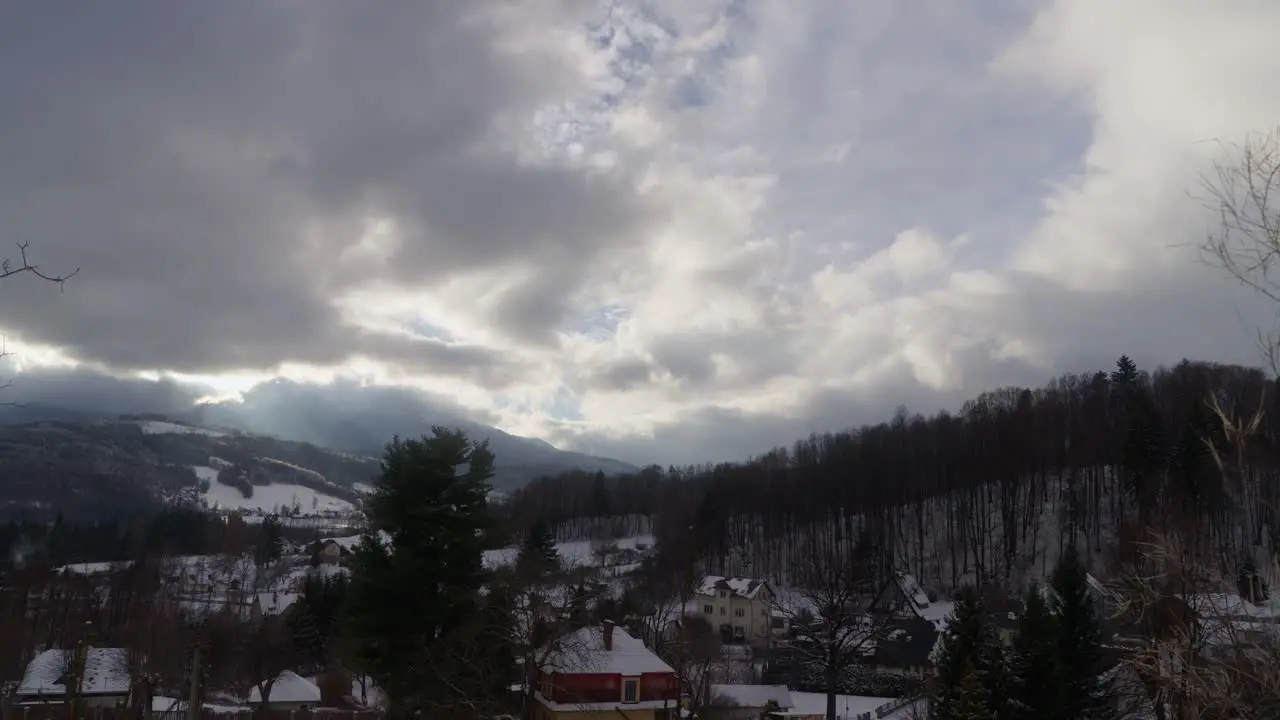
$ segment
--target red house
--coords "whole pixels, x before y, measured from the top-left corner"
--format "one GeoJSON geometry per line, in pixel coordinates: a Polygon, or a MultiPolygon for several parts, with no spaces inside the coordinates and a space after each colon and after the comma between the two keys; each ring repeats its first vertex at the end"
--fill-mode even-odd
{"type": "Polygon", "coordinates": [[[608,713],[614,718],[620,714],[633,720],[660,720],[679,717],[680,696],[675,671],[641,642],[608,620],[600,626],[583,628],[561,639],[537,671],[537,682],[535,720],[557,720],[577,717],[585,720],[590,714],[608,713]]]}

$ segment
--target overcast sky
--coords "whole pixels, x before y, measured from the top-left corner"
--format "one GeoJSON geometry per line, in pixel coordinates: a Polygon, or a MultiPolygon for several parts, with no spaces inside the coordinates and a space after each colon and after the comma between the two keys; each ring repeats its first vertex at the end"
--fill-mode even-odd
{"type": "Polygon", "coordinates": [[[808,432],[885,419],[899,403],[927,413],[1003,384],[1040,385],[1060,372],[1102,368],[1126,352],[1146,368],[1184,358],[1257,364],[1255,331],[1275,314],[1198,259],[1196,248],[1214,219],[1196,199],[1199,179],[1233,142],[1280,124],[1276,0],[926,0],[870,2],[843,0],[499,0],[183,2],[9,3],[0,12],[0,211],[5,239],[30,242],[32,258],[49,272],[82,268],[63,293],[26,277],[0,283],[0,317],[15,374],[11,400],[85,393],[127,406],[124,396],[185,403],[185,384],[222,398],[270,377],[414,387],[430,402],[513,432],[630,461],[680,462],[742,458],[808,432]],[[122,379],[165,379],[111,387],[103,372],[122,379]]]}

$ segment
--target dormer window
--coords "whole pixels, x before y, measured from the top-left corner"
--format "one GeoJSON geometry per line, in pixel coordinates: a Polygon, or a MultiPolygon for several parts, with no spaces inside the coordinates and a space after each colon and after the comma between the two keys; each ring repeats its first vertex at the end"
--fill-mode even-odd
{"type": "Polygon", "coordinates": [[[623,682],[622,702],[627,703],[637,703],[639,694],[639,679],[624,679],[623,682]]]}

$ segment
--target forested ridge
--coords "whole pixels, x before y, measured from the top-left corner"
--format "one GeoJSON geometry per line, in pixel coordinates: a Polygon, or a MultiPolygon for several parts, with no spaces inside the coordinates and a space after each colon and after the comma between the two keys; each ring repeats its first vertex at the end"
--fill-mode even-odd
{"type": "Polygon", "coordinates": [[[1111,371],[1064,375],[1040,388],[1007,387],[985,392],[955,411],[923,416],[901,408],[888,422],[811,436],[743,463],[663,469],[653,465],[637,474],[610,479],[598,474],[570,473],[539,480],[514,495],[507,509],[513,528],[527,527],[539,517],[569,535],[587,531],[602,517],[648,520],[659,537],[691,531],[710,571],[778,577],[815,542],[866,536],[890,552],[882,555],[948,590],[966,578],[1009,580],[1049,566],[1060,547],[1075,541],[1095,566],[1113,560],[1109,550],[1152,531],[1183,530],[1223,558],[1238,558],[1249,546],[1271,541],[1280,457],[1280,387],[1259,369],[1188,361],[1145,373],[1126,356],[1111,371]],[[1230,466],[1225,476],[1214,455],[1230,466]]]}

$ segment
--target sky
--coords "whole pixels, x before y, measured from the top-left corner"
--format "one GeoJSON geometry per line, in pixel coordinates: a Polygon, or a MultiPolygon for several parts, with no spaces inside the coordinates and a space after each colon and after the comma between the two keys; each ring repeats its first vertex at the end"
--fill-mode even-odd
{"type": "Polygon", "coordinates": [[[1234,145],[1280,124],[1280,54],[1273,52],[1280,5],[1272,0],[935,0],[854,3],[847,0],[422,0],[411,3],[276,0],[248,3],[9,3],[0,12],[0,205],[6,235],[48,273],[80,271],[62,290],[27,276],[0,280],[0,314],[13,402],[90,401],[130,409],[251,396],[273,377],[294,380],[312,392],[398,389],[428,410],[464,416],[560,446],[640,463],[739,460],[813,432],[886,420],[900,404],[927,414],[1003,385],[1042,385],[1060,373],[1105,369],[1123,352],[1147,368],[1189,358],[1259,365],[1256,330],[1273,326],[1276,310],[1203,261],[1197,249],[1217,222],[1201,181],[1236,158],[1234,145]]]}

